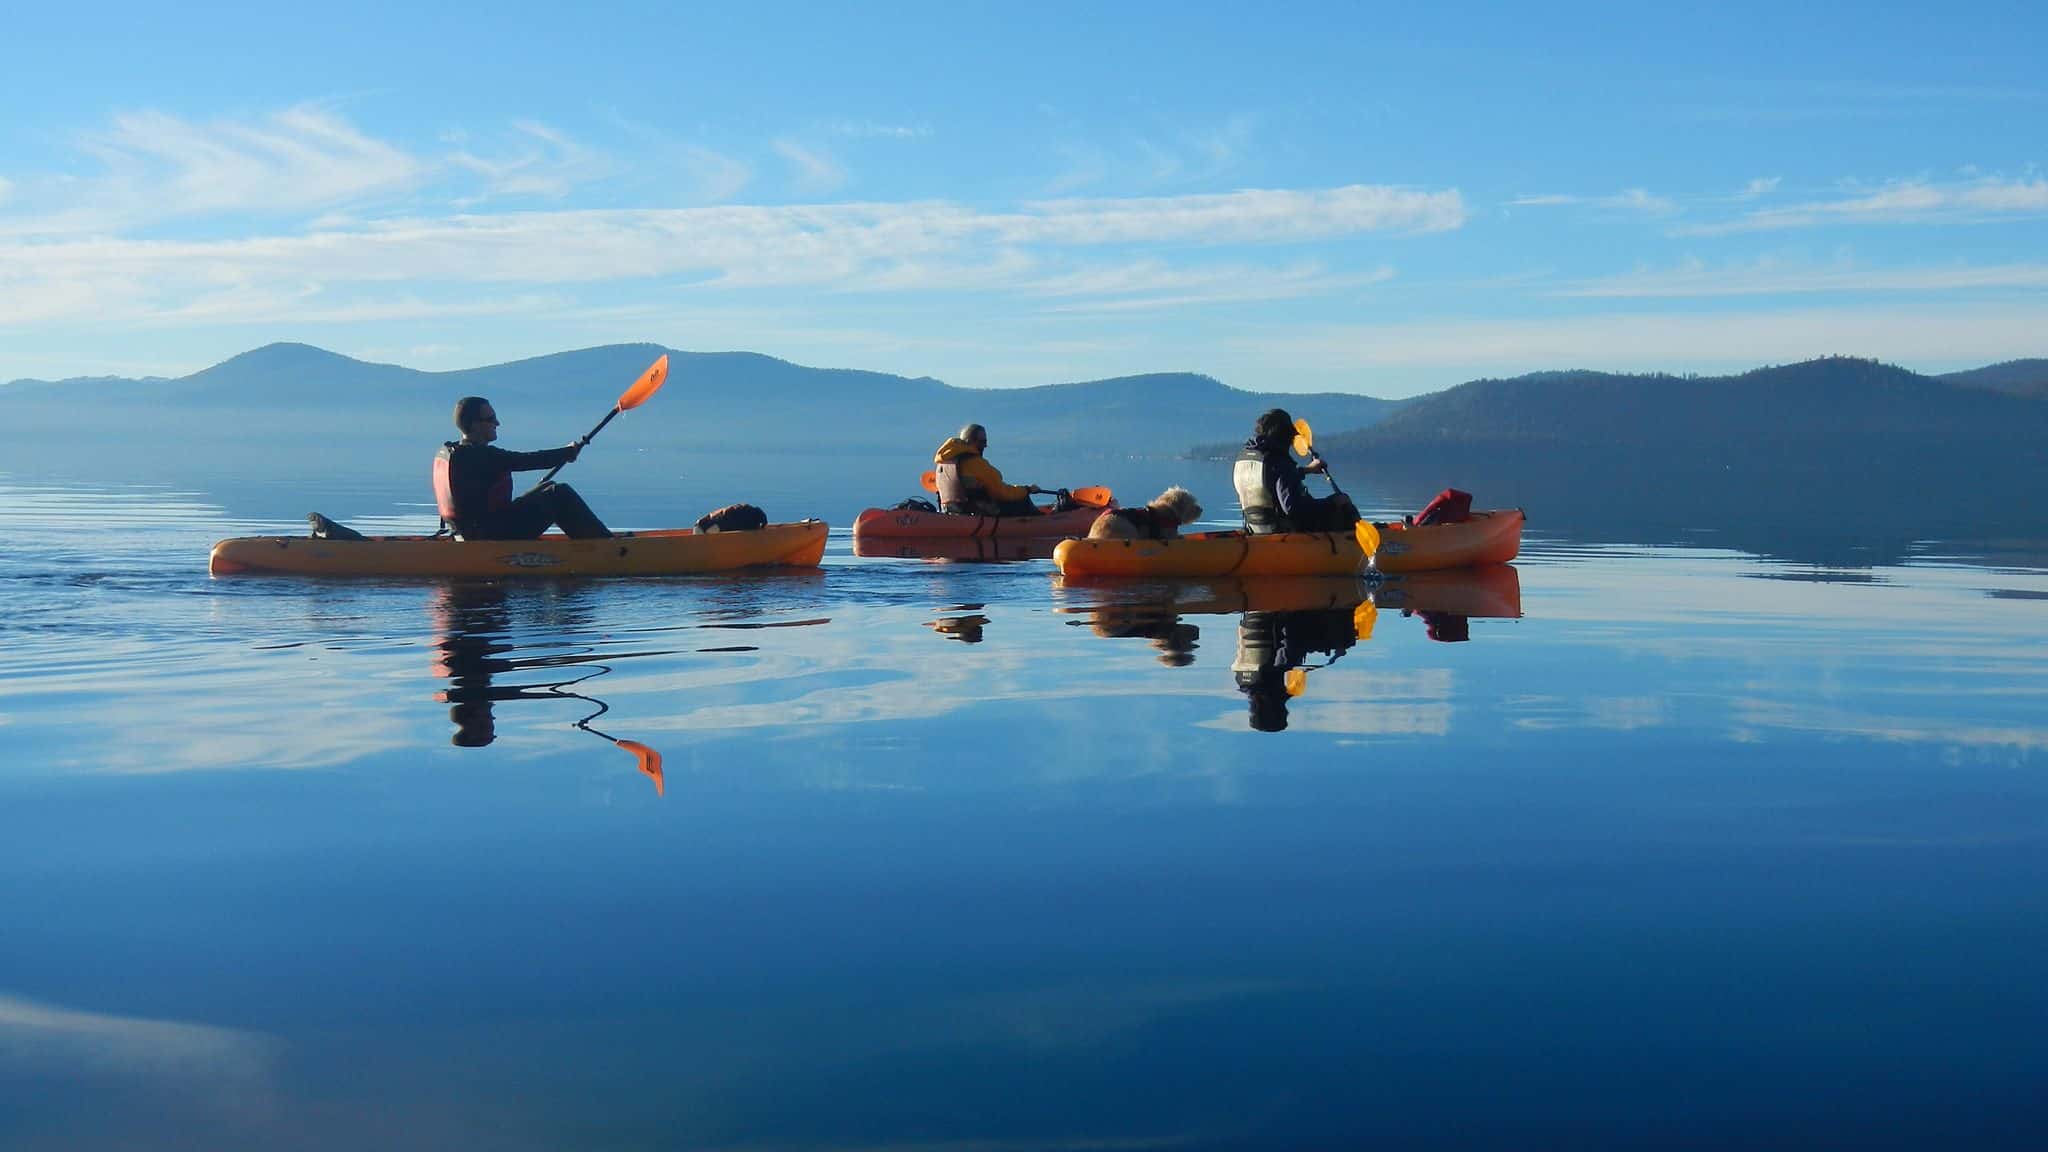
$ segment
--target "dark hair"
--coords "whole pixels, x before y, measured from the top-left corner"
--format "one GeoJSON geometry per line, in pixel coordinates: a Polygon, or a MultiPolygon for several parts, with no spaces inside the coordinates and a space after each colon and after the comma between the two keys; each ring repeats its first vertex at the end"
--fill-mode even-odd
{"type": "Polygon", "coordinates": [[[466,435],[479,411],[491,403],[481,396],[465,396],[456,402],[453,415],[455,426],[466,435]]]}
{"type": "Polygon", "coordinates": [[[1260,416],[1255,425],[1254,434],[1256,438],[1264,440],[1275,440],[1292,437],[1295,433],[1294,421],[1290,414],[1283,409],[1275,408],[1267,411],[1260,416]]]}
{"type": "Polygon", "coordinates": [[[964,426],[960,431],[957,438],[963,441],[987,443],[987,434],[985,428],[977,423],[971,423],[964,426]]]}

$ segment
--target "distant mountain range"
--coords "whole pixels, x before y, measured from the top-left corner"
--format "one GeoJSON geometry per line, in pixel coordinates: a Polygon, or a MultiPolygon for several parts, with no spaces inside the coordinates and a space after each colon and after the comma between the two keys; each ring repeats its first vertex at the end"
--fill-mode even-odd
{"type": "Polygon", "coordinates": [[[0,468],[54,467],[115,479],[132,463],[205,463],[244,478],[326,471],[410,476],[433,443],[455,435],[448,415],[457,396],[486,394],[505,417],[507,447],[551,447],[587,429],[658,354],[671,355],[671,378],[658,398],[607,432],[607,460],[661,448],[776,456],[887,454],[926,460],[936,443],[968,420],[989,426],[998,462],[1015,469],[1036,456],[1119,457],[1234,454],[1258,413],[1275,405],[1312,420],[1339,476],[1384,500],[1418,504],[1444,485],[1473,490],[1481,505],[1527,507],[1533,533],[1562,530],[1582,539],[1704,542],[1820,563],[1860,566],[1897,560],[1919,539],[2048,538],[2048,359],[2021,360],[1935,377],[1863,359],[1831,358],[1719,377],[1552,372],[1477,381],[1401,403],[1350,394],[1254,394],[1193,373],[1166,373],[1011,390],[960,389],[929,378],[807,367],[752,353],[692,353],[646,344],[605,346],[464,371],[432,373],[359,361],[302,344],[271,344],[183,378],[18,381],[0,388],[0,468]]]}
{"type": "Polygon", "coordinates": [[[2031,396],[2048,396],[2048,359],[2035,358],[2009,361],[1977,369],[1946,374],[1939,378],[1955,383],[2031,396]]]}
{"type": "Polygon", "coordinates": [[[584,431],[657,355],[671,356],[671,376],[657,399],[632,421],[639,439],[677,446],[739,448],[771,444],[789,450],[928,452],[965,422],[982,422],[1002,449],[1055,447],[1074,455],[1177,455],[1188,443],[1244,434],[1260,411],[1276,405],[1313,408],[1345,427],[1370,426],[1398,404],[1353,394],[1252,394],[1193,373],[1165,373],[1010,390],[957,389],[932,378],[806,367],[751,352],[697,353],[644,344],[604,346],[469,370],[432,373],[359,361],[307,345],[283,343],[266,346],[181,378],[18,381],[0,389],[0,412],[53,429],[112,421],[179,435],[297,434],[307,439],[399,437],[412,444],[455,436],[449,415],[458,396],[486,394],[507,420],[507,445],[541,447],[584,431]]]}
{"type": "Polygon", "coordinates": [[[2048,393],[2026,384],[2047,361],[2026,361],[1934,378],[1870,360],[1831,358],[1719,377],[1556,372],[1473,382],[1414,400],[1371,427],[1317,438],[1343,476],[1360,476],[1417,500],[1445,485],[1471,490],[1480,504],[1528,506],[1533,529],[1550,522],[1581,537],[1644,540],[1649,525],[1676,539],[1692,530],[1707,530],[1746,550],[1787,554],[1767,538],[1788,533],[1901,555],[1912,540],[2048,533],[2048,393]]]}

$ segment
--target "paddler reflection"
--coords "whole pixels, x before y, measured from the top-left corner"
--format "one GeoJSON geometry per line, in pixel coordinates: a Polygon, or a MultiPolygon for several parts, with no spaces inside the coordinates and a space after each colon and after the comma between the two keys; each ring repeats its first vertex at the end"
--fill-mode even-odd
{"type": "Polygon", "coordinates": [[[635,741],[614,737],[590,725],[610,708],[605,702],[573,689],[612,669],[599,661],[649,653],[598,654],[587,652],[516,657],[517,646],[511,639],[512,618],[505,585],[465,582],[438,586],[430,605],[437,635],[434,673],[449,683],[436,697],[449,705],[449,717],[456,727],[450,743],[464,747],[486,747],[496,739],[495,703],[520,700],[578,700],[596,707],[573,726],[598,736],[633,755],[638,770],[652,779],[658,795],[664,790],[662,759],[657,750],[635,741]],[[574,667],[576,673],[566,678],[538,683],[498,684],[495,678],[503,674],[574,667]]]}
{"type": "Polygon", "coordinates": [[[1181,665],[1193,662],[1198,629],[1182,617],[1199,614],[1240,615],[1232,669],[1237,688],[1247,698],[1250,726],[1257,731],[1278,732],[1288,727],[1290,702],[1307,691],[1312,670],[1327,666],[1371,636],[1382,610],[1421,618],[1432,641],[1468,641],[1473,617],[1513,618],[1521,615],[1518,574],[1511,565],[1495,565],[1482,568],[1421,573],[1372,580],[1344,577],[1145,581],[1062,579],[1061,588],[1098,602],[1057,609],[1064,613],[1087,613],[1090,630],[1100,636],[1151,637],[1165,664],[1181,665]]]}
{"type": "Polygon", "coordinates": [[[1376,617],[1375,605],[1363,596],[1354,606],[1314,609],[1245,611],[1239,622],[1237,652],[1231,668],[1239,691],[1247,697],[1251,729],[1276,733],[1288,727],[1290,700],[1306,691],[1308,669],[1330,666],[1357,643],[1370,638],[1376,617]]]}

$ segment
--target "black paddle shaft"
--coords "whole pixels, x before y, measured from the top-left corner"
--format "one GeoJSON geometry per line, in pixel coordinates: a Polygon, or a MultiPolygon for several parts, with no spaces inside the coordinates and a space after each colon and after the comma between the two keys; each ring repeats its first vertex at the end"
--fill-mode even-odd
{"type": "MultiPolygon", "coordinates": [[[[615,406],[589,433],[579,439],[576,444],[586,446],[614,418],[623,410],[615,406]]],[[[551,469],[534,485],[535,490],[545,485],[566,465],[566,461],[551,469]]]]}
{"type": "Polygon", "coordinates": [[[1331,484],[1333,492],[1341,495],[1342,491],[1328,469],[1327,463],[1321,455],[1311,445],[1309,453],[1312,461],[1322,464],[1324,468],[1323,475],[1331,484]]]}

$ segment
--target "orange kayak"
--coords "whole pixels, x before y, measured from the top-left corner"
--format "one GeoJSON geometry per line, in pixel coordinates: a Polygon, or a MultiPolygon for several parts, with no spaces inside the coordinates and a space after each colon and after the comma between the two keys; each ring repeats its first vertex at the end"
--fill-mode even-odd
{"type": "Polygon", "coordinates": [[[690,529],[621,533],[607,539],[572,540],[557,533],[522,541],[465,541],[428,537],[375,537],[359,540],[335,540],[298,536],[243,537],[220,541],[213,547],[208,568],[213,575],[260,574],[355,577],[486,577],[659,576],[715,572],[762,566],[818,567],[829,531],[823,521],[809,520],[754,530],[700,534],[690,529]]]}
{"type": "Polygon", "coordinates": [[[865,538],[880,539],[906,537],[923,539],[976,537],[1012,539],[1027,538],[1051,539],[1085,535],[1103,508],[1082,506],[1060,511],[1033,515],[1000,517],[927,512],[915,509],[867,509],[859,514],[852,529],[856,543],[865,538]]]}

